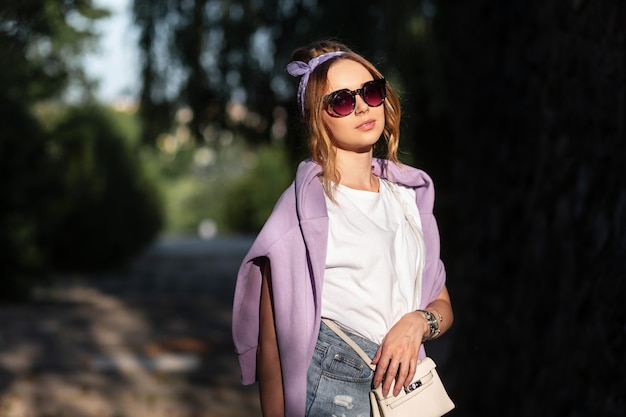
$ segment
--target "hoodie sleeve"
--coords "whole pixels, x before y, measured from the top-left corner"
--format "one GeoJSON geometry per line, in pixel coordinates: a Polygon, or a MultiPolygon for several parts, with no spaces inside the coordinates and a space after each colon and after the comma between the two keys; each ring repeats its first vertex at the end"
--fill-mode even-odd
{"type": "Polygon", "coordinates": [[[294,186],[292,184],[279,199],[270,216],[261,230],[243,261],[238,272],[233,302],[232,334],[242,373],[242,383],[247,385],[256,382],[256,355],[259,337],[259,316],[260,306],[263,262],[270,258],[272,246],[284,236],[286,229],[292,228],[289,214],[289,206],[293,207],[294,186]]]}
{"type": "Polygon", "coordinates": [[[424,308],[439,295],[446,283],[446,272],[444,264],[440,257],[440,234],[436,218],[434,214],[434,209],[435,191],[432,179],[424,172],[418,170],[423,178],[423,185],[416,188],[416,200],[420,213],[426,249],[426,259],[422,282],[422,296],[420,308],[424,308]]]}
{"type": "Polygon", "coordinates": [[[419,307],[423,309],[439,295],[446,283],[446,272],[444,264],[440,257],[440,243],[439,230],[434,215],[422,215],[422,219],[426,251],[426,260],[422,284],[422,299],[419,307]],[[424,217],[429,218],[428,223],[424,227],[424,217]]]}
{"type": "Polygon", "coordinates": [[[246,385],[256,382],[256,356],[259,333],[259,312],[262,280],[260,258],[255,259],[252,253],[250,257],[246,259],[242,265],[238,274],[233,306],[233,315],[232,324],[233,338],[240,365],[242,383],[246,385]]]}

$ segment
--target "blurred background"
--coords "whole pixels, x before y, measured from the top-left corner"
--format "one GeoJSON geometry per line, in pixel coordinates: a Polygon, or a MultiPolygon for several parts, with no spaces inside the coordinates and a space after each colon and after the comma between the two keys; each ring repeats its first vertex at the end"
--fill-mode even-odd
{"type": "Polygon", "coordinates": [[[625,416],[626,142],[626,3],[622,0],[522,2],[432,0],[343,3],[324,0],[2,0],[0,10],[0,416],[260,416],[255,387],[242,387],[230,337],[230,313],[235,274],[241,259],[306,152],[294,99],[298,81],[284,72],[291,50],[317,39],[338,38],[377,64],[401,95],[403,106],[401,161],[426,169],[437,185],[436,208],[456,321],[453,330],[429,349],[457,407],[450,416],[625,416]]]}

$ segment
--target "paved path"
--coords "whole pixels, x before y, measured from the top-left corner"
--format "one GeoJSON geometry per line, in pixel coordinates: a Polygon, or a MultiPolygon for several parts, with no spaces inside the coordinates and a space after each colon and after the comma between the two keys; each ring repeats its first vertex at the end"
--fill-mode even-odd
{"type": "Polygon", "coordinates": [[[126,271],[97,277],[62,277],[54,288],[41,292],[36,302],[28,305],[0,305],[0,417],[159,417],[260,416],[256,386],[244,387],[239,384],[239,371],[230,336],[231,304],[235,273],[251,242],[250,238],[221,238],[210,241],[180,238],[161,241],[142,254],[126,271]]]}

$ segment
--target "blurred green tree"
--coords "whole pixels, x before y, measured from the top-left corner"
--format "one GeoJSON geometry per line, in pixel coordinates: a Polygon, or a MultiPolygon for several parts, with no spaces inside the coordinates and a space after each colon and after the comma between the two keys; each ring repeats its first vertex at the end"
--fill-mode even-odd
{"type": "Polygon", "coordinates": [[[68,0],[61,2],[54,0],[23,1],[19,0],[5,0],[0,5],[0,60],[3,64],[0,68],[0,98],[19,106],[27,106],[39,100],[57,97],[66,91],[71,81],[86,86],[84,92],[89,93],[89,83],[82,70],[81,53],[94,46],[98,36],[93,30],[93,22],[110,15],[106,9],[95,7],[92,0],[68,0]]]}
{"type": "Polygon", "coordinates": [[[50,161],[46,152],[46,136],[36,120],[23,106],[9,104],[5,101],[0,101],[0,112],[2,119],[2,137],[0,141],[0,273],[2,289],[0,298],[10,298],[25,296],[46,264],[47,255],[42,240],[47,214],[44,208],[51,196],[52,188],[51,175],[52,171],[50,161]]]}
{"type": "Polygon", "coordinates": [[[81,54],[93,46],[97,36],[93,31],[95,21],[108,15],[108,11],[94,6],[93,0],[37,0],[27,1],[7,0],[0,4],[0,146],[0,275],[2,282],[1,299],[13,299],[28,296],[32,287],[48,275],[51,266],[74,269],[88,267],[92,269],[103,266],[106,261],[121,260],[158,229],[157,209],[147,208],[155,202],[141,176],[132,168],[133,162],[121,147],[122,139],[101,115],[68,114],[58,126],[54,127],[55,114],[62,113],[69,93],[81,106],[94,100],[91,91],[93,84],[82,71],[81,54]],[[113,251],[104,232],[99,233],[99,242],[83,226],[86,218],[93,219],[93,231],[121,231],[110,225],[126,227],[113,251]],[[127,200],[119,207],[126,210],[122,217],[110,198],[112,186],[120,190],[118,196],[127,200]],[[55,109],[43,119],[36,116],[34,111],[42,102],[55,109]],[[128,225],[128,216],[140,217],[136,224],[128,225]],[[82,200],[70,197],[70,193],[81,194],[82,200]],[[78,253],[81,248],[90,253],[78,253]],[[79,231],[87,234],[79,237],[79,231]]]}
{"type": "Polygon", "coordinates": [[[58,2],[54,0],[28,1],[8,0],[0,3],[0,110],[1,128],[0,133],[0,275],[3,279],[2,298],[20,297],[27,294],[33,282],[45,267],[48,256],[42,242],[43,231],[47,218],[45,207],[51,195],[52,185],[51,166],[47,151],[48,136],[30,110],[37,101],[59,97],[67,88],[71,78],[89,86],[78,64],[79,52],[89,47],[95,38],[88,23],[108,14],[105,10],[94,7],[91,0],[81,0],[58,2]]]}
{"type": "Polygon", "coordinates": [[[96,271],[112,267],[128,260],[155,237],[161,226],[161,211],[157,191],[147,180],[144,173],[133,160],[133,149],[128,145],[104,109],[96,106],[75,108],[67,112],[52,133],[53,164],[60,188],[51,199],[48,209],[49,226],[45,229],[52,234],[46,237],[51,252],[50,261],[55,268],[65,271],[96,271]]]}

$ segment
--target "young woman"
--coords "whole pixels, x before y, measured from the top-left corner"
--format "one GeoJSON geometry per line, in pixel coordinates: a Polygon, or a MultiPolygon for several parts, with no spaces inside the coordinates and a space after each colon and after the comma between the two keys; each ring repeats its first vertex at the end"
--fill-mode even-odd
{"type": "Polygon", "coordinates": [[[445,280],[445,270],[439,254],[439,231],[433,214],[434,190],[431,178],[420,170],[401,164],[397,157],[400,116],[400,103],[396,92],[374,65],[342,44],[326,40],[295,50],[287,69],[291,75],[300,77],[298,100],[307,129],[311,159],[300,163],[294,181],[281,197],[243,262],[238,275],[233,308],[233,335],[242,371],[242,382],[247,385],[259,380],[261,404],[264,416],[370,416],[369,390],[381,384],[385,393],[392,389],[394,396],[412,380],[417,362],[425,356],[423,343],[446,332],[452,324],[453,314],[445,280]],[[376,371],[372,371],[351,348],[322,322],[322,318],[331,319],[345,330],[372,358],[376,371]],[[374,157],[375,148],[385,153],[383,158],[374,157]]]}

